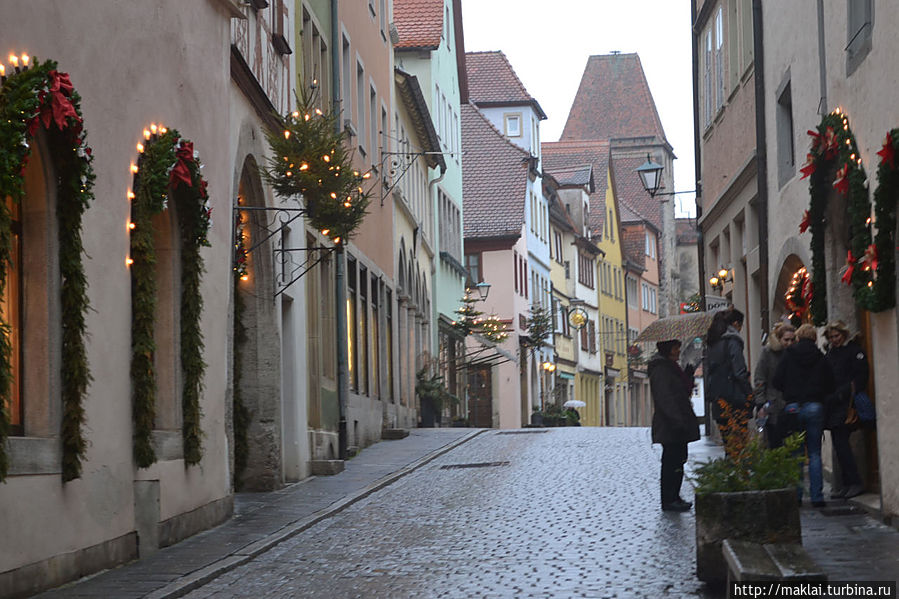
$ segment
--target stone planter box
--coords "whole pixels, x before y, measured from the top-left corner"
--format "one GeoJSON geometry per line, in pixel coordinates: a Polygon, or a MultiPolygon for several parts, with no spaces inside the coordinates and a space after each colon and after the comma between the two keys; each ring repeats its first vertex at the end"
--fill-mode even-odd
{"type": "Polygon", "coordinates": [[[801,544],[801,528],[796,488],[786,488],[777,490],[703,494],[695,496],[697,578],[713,585],[725,584],[727,576],[727,566],[722,553],[722,544],[725,539],[731,539],[759,543],[792,543],[801,544]]]}

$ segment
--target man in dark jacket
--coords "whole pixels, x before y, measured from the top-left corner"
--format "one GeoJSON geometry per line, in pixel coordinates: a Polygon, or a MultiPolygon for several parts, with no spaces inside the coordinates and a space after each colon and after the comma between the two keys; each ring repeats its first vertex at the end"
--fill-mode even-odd
{"type": "Polygon", "coordinates": [[[805,433],[805,443],[808,455],[810,495],[813,506],[822,508],[825,504],[823,494],[823,474],[821,458],[821,442],[824,425],[824,401],[834,390],[833,370],[816,344],[817,332],[813,325],[803,324],[796,332],[797,342],[785,350],[772,381],[772,386],[783,393],[786,413],[798,406],[799,422],[805,433]]]}
{"type": "Polygon", "coordinates": [[[658,353],[652,356],[648,364],[648,371],[654,408],[652,427],[652,442],[662,444],[662,453],[660,483],[662,509],[666,511],[688,511],[692,504],[683,500],[679,495],[684,473],[683,467],[687,457],[687,444],[700,438],[699,426],[690,400],[693,386],[693,379],[678,366],[681,342],[676,340],[657,342],[658,353]]]}

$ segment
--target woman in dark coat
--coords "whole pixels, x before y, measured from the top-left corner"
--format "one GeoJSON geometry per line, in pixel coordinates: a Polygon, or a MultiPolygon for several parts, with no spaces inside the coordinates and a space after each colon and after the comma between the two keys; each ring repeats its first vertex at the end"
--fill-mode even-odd
{"type": "Polygon", "coordinates": [[[768,445],[772,449],[782,446],[785,434],[790,432],[782,412],[785,404],[781,392],[775,389],[770,385],[783,354],[784,349],[790,347],[795,341],[795,329],[790,323],[778,322],[768,337],[767,343],[763,348],[753,373],[754,391],[754,402],[759,409],[758,416],[766,418],[765,429],[768,445]]]}
{"type": "Polygon", "coordinates": [[[850,498],[864,493],[864,488],[849,441],[850,435],[855,428],[845,424],[853,388],[855,393],[866,391],[868,376],[868,361],[864,352],[852,336],[847,326],[840,320],[828,324],[824,331],[831,346],[826,356],[834,372],[835,391],[828,404],[825,428],[830,430],[835,453],[840,466],[842,482],[838,489],[831,494],[832,498],[850,498]]]}
{"type": "MultiPolygon", "coordinates": [[[[747,428],[751,406],[749,400],[752,390],[749,380],[749,374],[743,353],[744,342],[740,336],[744,315],[738,310],[734,308],[715,313],[707,335],[707,346],[705,370],[705,393],[711,402],[712,415],[721,429],[726,424],[718,400],[723,399],[732,407],[743,428],[747,428]]],[[[725,451],[729,453],[730,448],[725,445],[725,451]]],[[[722,429],[722,437],[726,439],[724,433],[722,429]]]]}
{"type": "Polygon", "coordinates": [[[797,342],[785,350],[772,381],[772,386],[782,392],[786,404],[785,411],[790,411],[794,405],[798,407],[799,423],[805,434],[805,444],[808,456],[808,463],[810,498],[813,506],[822,508],[825,504],[823,494],[823,474],[821,456],[821,443],[824,425],[824,400],[830,396],[834,389],[832,368],[816,345],[817,331],[812,324],[803,324],[796,332],[797,342]]]}
{"type": "Polygon", "coordinates": [[[680,490],[684,473],[683,467],[687,457],[687,443],[700,439],[700,432],[696,416],[692,408],[691,397],[693,385],[692,377],[683,371],[677,361],[680,354],[681,341],[671,340],[657,343],[658,352],[652,356],[648,364],[648,372],[654,408],[652,427],[652,442],[662,444],[662,453],[660,483],[662,509],[666,511],[688,511],[692,504],[681,499],[680,490]]]}

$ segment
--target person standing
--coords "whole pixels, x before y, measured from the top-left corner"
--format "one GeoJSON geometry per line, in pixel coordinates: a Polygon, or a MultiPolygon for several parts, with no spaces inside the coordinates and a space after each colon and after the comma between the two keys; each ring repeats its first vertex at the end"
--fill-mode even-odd
{"type": "Polygon", "coordinates": [[[833,393],[834,387],[833,371],[828,361],[817,346],[817,331],[812,324],[803,324],[796,332],[797,341],[791,347],[787,348],[776,370],[772,383],[773,388],[781,391],[786,405],[785,409],[789,411],[794,403],[798,405],[800,426],[805,433],[805,445],[808,457],[810,497],[813,507],[824,507],[823,488],[823,473],[821,455],[821,445],[824,423],[824,400],[833,393]]]}
{"type": "Polygon", "coordinates": [[[845,423],[851,398],[857,393],[866,391],[869,371],[867,357],[843,321],[833,321],[826,326],[825,333],[829,342],[829,349],[826,356],[834,372],[835,391],[827,407],[826,428],[830,430],[835,453],[840,467],[842,483],[837,491],[831,493],[831,498],[851,498],[864,493],[864,488],[850,444],[849,439],[854,427],[845,423]]]}
{"type": "Polygon", "coordinates": [[[651,431],[652,442],[662,444],[662,452],[660,482],[662,510],[683,512],[691,509],[692,503],[683,500],[680,496],[688,443],[700,439],[699,425],[691,403],[693,380],[678,364],[681,342],[676,339],[656,343],[658,352],[651,357],[647,366],[654,409],[651,431]]]}
{"type": "Polygon", "coordinates": [[[718,400],[723,398],[732,408],[737,420],[737,425],[748,433],[748,423],[751,405],[749,400],[752,392],[748,371],[743,353],[744,343],[740,335],[744,319],[744,314],[735,308],[715,313],[706,338],[707,348],[705,374],[706,378],[705,393],[711,400],[712,415],[721,430],[725,445],[725,451],[729,456],[733,448],[728,446],[727,440],[734,436],[725,434],[726,421],[723,416],[718,400]]]}
{"type": "Polygon", "coordinates": [[[795,343],[795,328],[788,322],[779,322],[775,326],[768,338],[768,342],[763,348],[753,373],[754,392],[753,399],[758,408],[757,417],[766,419],[764,428],[769,448],[773,449],[782,446],[784,436],[790,432],[785,426],[785,419],[782,414],[785,403],[781,392],[775,389],[770,385],[783,354],[783,350],[795,343]]]}

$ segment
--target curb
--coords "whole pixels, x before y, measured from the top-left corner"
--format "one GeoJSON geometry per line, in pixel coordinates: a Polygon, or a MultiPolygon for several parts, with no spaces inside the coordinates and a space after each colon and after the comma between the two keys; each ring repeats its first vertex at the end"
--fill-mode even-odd
{"type": "Polygon", "coordinates": [[[176,599],[204,585],[228,571],[246,563],[280,543],[304,531],[318,523],[342,511],[351,505],[388,486],[405,476],[490,429],[478,429],[457,440],[450,443],[406,466],[377,480],[360,490],[349,494],[325,508],[305,518],[293,522],[262,539],[240,548],[231,554],[184,576],[146,595],[146,599],[176,599]]]}

